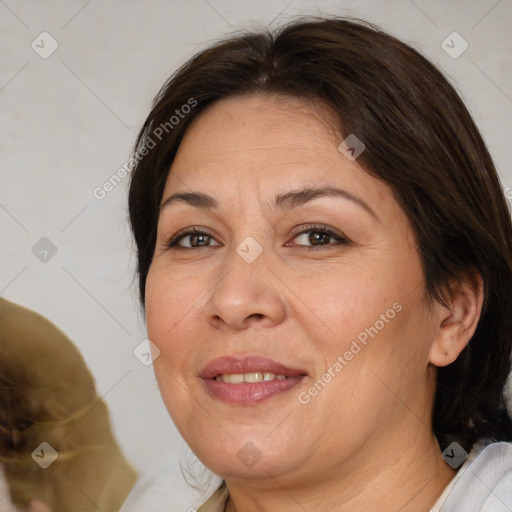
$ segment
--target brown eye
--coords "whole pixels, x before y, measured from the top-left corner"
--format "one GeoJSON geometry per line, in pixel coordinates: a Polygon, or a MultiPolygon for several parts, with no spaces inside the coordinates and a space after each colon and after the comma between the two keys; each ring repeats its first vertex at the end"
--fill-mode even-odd
{"type": "Polygon", "coordinates": [[[312,245],[323,245],[328,244],[330,239],[334,237],[331,237],[333,236],[326,233],[320,232],[316,232],[310,231],[312,232],[309,232],[308,240],[311,244],[312,245]]]}
{"type": "Polygon", "coordinates": [[[301,243],[294,243],[294,245],[308,246],[323,246],[334,245],[331,240],[333,240],[339,244],[347,244],[349,241],[345,237],[338,233],[337,233],[326,227],[310,227],[298,233],[294,236],[294,240],[299,240],[301,243]]]}
{"type": "Polygon", "coordinates": [[[169,248],[174,247],[189,249],[204,247],[217,246],[222,244],[217,243],[214,239],[209,233],[199,230],[194,229],[194,230],[186,232],[174,237],[167,245],[169,248]]]}

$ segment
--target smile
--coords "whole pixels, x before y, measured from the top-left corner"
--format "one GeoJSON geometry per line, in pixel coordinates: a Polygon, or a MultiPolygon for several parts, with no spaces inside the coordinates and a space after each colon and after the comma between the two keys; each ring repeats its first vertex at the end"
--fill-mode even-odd
{"type": "Polygon", "coordinates": [[[237,357],[226,356],[210,361],[200,373],[200,377],[205,385],[207,391],[211,397],[225,402],[243,405],[254,404],[285,393],[302,382],[308,376],[304,370],[293,368],[273,360],[259,356],[237,357]]]}
{"type": "Polygon", "coordinates": [[[240,374],[225,374],[216,376],[215,380],[219,382],[224,382],[232,384],[237,384],[245,382],[248,383],[252,383],[264,381],[270,381],[275,379],[280,380],[284,380],[288,378],[284,375],[267,372],[250,372],[252,373],[240,374]]]}

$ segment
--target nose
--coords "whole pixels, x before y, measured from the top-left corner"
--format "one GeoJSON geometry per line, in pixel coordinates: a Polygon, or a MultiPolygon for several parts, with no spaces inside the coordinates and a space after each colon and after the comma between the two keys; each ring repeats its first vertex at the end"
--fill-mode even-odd
{"type": "Polygon", "coordinates": [[[279,324],[284,320],[286,313],[282,283],[270,268],[263,254],[251,263],[246,262],[234,250],[232,255],[227,258],[222,268],[222,276],[213,288],[210,296],[205,305],[205,312],[208,323],[216,329],[230,328],[236,330],[244,330],[251,326],[271,327],[279,324]]]}

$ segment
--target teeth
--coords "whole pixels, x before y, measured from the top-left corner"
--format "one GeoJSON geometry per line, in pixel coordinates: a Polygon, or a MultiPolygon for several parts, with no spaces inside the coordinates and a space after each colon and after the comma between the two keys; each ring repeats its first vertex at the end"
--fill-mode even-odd
{"type": "Polygon", "coordinates": [[[234,384],[243,383],[244,381],[244,375],[242,374],[234,374],[232,375],[224,375],[223,377],[223,381],[225,382],[229,382],[234,384]]]}
{"type": "Polygon", "coordinates": [[[225,374],[216,376],[215,379],[216,381],[228,383],[233,384],[237,384],[245,382],[248,383],[254,383],[264,381],[268,381],[276,379],[279,380],[285,380],[287,377],[284,375],[267,372],[251,372],[253,373],[239,374],[225,374]]]}
{"type": "Polygon", "coordinates": [[[254,372],[256,373],[248,373],[243,376],[243,380],[248,383],[261,382],[263,379],[263,374],[259,372],[254,372]]]}

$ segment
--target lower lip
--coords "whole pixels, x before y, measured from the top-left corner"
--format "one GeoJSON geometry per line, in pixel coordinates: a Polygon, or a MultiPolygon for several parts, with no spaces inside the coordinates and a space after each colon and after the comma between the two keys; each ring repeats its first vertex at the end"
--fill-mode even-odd
{"type": "Polygon", "coordinates": [[[295,376],[291,376],[286,379],[282,380],[275,379],[270,381],[262,381],[254,383],[243,383],[233,384],[227,383],[213,379],[204,379],[209,392],[216,398],[225,402],[241,404],[245,404],[258,403],[269,398],[283,394],[302,382],[305,377],[304,375],[299,375],[295,376]]]}

